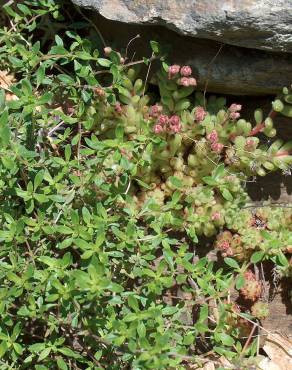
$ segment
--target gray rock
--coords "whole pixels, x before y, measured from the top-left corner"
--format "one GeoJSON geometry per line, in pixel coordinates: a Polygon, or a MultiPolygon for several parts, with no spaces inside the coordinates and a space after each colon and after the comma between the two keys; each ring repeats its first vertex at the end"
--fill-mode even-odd
{"type": "MultiPolygon", "coordinates": [[[[140,33],[141,37],[132,42],[128,50],[128,58],[131,60],[135,52],[135,60],[151,55],[149,40],[156,40],[162,45],[169,48],[168,59],[171,63],[188,64],[192,66],[198,81],[198,88],[202,90],[206,87],[208,92],[239,95],[255,95],[276,94],[281,91],[282,87],[292,84],[292,54],[272,53],[261,50],[255,50],[226,45],[220,50],[221,44],[214,41],[182,36],[161,26],[145,26],[122,23],[108,20],[97,14],[92,18],[109,44],[119,50],[126,47],[130,39],[140,33]]],[[[150,72],[153,72],[160,63],[153,63],[150,72]]]]}
{"type": "Polygon", "coordinates": [[[72,0],[78,5],[94,9],[106,18],[123,22],[148,25],[162,25],[181,34],[203,39],[209,39],[237,46],[273,51],[292,53],[292,0],[167,0],[72,0]]]}

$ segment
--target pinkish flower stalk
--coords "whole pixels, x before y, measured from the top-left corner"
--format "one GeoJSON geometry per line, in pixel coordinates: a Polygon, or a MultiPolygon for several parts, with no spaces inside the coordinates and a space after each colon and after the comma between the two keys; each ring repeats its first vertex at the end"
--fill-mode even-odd
{"type": "Polygon", "coordinates": [[[180,69],[180,66],[178,65],[171,65],[170,67],[169,65],[168,72],[168,78],[170,79],[172,78],[179,73],[180,69]]]}
{"type": "Polygon", "coordinates": [[[169,122],[171,125],[178,125],[180,124],[180,120],[179,116],[175,115],[174,115],[170,117],[169,122]]]}
{"type": "Polygon", "coordinates": [[[245,144],[246,149],[251,150],[255,148],[255,144],[254,140],[250,139],[247,139],[246,142],[246,146],[245,144]]]}
{"type": "Polygon", "coordinates": [[[212,220],[215,221],[220,220],[221,216],[220,212],[214,212],[211,217],[212,220]]]}
{"type": "Polygon", "coordinates": [[[187,77],[191,76],[192,72],[192,70],[190,66],[183,66],[182,68],[181,66],[180,72],[181,76],[186,77],[187,77]]]}
{"type": "Polygon", "coordinates": [[[229,108],[228,108],[230,112],[237,112],[241,110],[242,109],[242,105],[233,103],[234,104],[231,104],[229,108]]]}
{"type": "Polygon", "coordinates": [[[180,83],[178,84],[186,87],[190,86],[190,81],[189,81],[190,79],[186,77],[181,77],[183,78],[179,79],[178,83],[180,83]]]}
{"type": "Polygon", "coordinates": [[[155,125],[153,130],[155,134],[159,134],[163,132],[164,130],[162,126],[158,124],[155,125]]]}
{"type": "Polygon", "coordinates": [[[193,87],[197,86],[197,82],[195,78],[191,77],[190,79],[189,77],[189,86],[195,86],[193,87]]]}
{"type": "Polygon", "coordinates": [[[175,115],[174,115],[170,117],[169,121],[170,127],[170,131],[175,132],[173,133],[177,133],[181,131],[181,125],[179,116],[175,115]]]}
{"type": "Polygon", "coordinates": [[[153,118],[158,118],[160,114],[161,114],[163,109],[161,105],[156,104],[150,107],[149,116],[153,118]]]}
{"type": "Polygon", "coordinates": [[[214,142],[211,146],[212,151],[213,151],[219,154],[223,150],[224,146],[223,144],[215,142],[215,144],[214,142]]]}
{"type": "Polygon", "coordinates": [[[233,120],[235,120],[239,118],[240,117],[240,113],[238,112],[231,112],[230,114],[230,118],[233,120]]]}
{"type": "Polygon", "coordinates": [[[160,115],[158,119],[159,124],[164,127],[165,126],[169,123],[169,117],[166,115],[160,115]]]}
{"type": "Polygon", "coordinates": [[[170,128],[171,132],[175,133],[179,133],[181,130],[181,124],[177,124],[179,125],[171,126],[170,128]]]}
{"type": "Polygon", "coordinates": [[[203,121],[207,114],[207,113],[204,109],[203,107],[199,106],[198,106],[195,111],[194,116],[195,120],[198,122],[199,122],[203,121]]]}
{"type": "Polygon", "coordinates": [[[216,143],[218,140],[218,134],[216,130],[212,130],[207,136],[207,140],[211,142],[212,143],[216,143]]]}
{"type": "Polygon", "coordinates": [[[122,114],[123,111],[122,108],[121,104],[118,102],[115,104],[115,112],[118,114],[122,114]]]}

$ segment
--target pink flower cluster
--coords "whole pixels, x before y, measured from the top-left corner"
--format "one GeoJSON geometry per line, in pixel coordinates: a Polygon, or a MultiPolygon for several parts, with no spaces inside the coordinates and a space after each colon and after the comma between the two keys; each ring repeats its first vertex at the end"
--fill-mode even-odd
{"type": "Polygon", "coordinates": [[[180,72],[180,66],[178,65],[171,65],[173,66],[169,66],[168,70],[169,78],[170,79],[172,78],[180,72]]]}
{"type": "Polygon", "coordinates": [[[224,147],[224,145],[218,142],[218,134],[216,130],[212,130],[207,136],[207,140],[211,143],[211,148],[213,152],[220,154],[224,147]]]}
{"type": "Polygon", "coordinates": [[[218,245],[218,250],[219,248],[222,252],[222,256],[224,257],[228,256],[232,256],[233,254],[233,252],[230,244],[229,241],[225,240],[222,240],[218,245]]]}
{"type": "Polygon", "coordinates": [[[256,145],[255,141],[252,139],[248,139],[246,140],[246,144],[245,146],[247,150],[251,150],[255,149],[256,145]]]}
{"type": "Polygon", "coordinates": [[[212,144],[217,142],[218,140],[218,134],[216,130],[212,130],[211,133],[210,132],[207,136],[208,142],[209,140],[211,144],[212,142],[212,144]]]}
{"type": "Polygon", "coordinates": [[[161,105],[156,104],[152,106],[151,105],[149,112],[149,116],[153,118],[158,118],[162,112],[163,109],[161,105]]]}
{"type": "Polygon", "coordinates": [[[221,216],[220,212],[216,211],[218,212],[214,212],[211,217],[212,220],[215,221],[220,220],[221,216]]]}
{"type": "Polygon", "coordinates": [[[203,121],[207,114],[207,113],[204,109],[203,107],[199,106],[197,106],[195,112],[194,117],[197,122],[199,122],[203,121]]]}
{"type": "Polygon", "coordinates": [[[120,115],[121,114],[123,113],[123,110],[121,105],[118,101],[115,105],[115,112],[120,115]]]}
{"type": "Polygon", "coordinates": [[[191,86],[196,86],[197,84],[197,82],[195,78],[191,77],[190,78],[186,77],[183,77],[179,79],[178,83],[181,85],[186,87],[191,86]]]}
{"type": "Polygon", "coordinates": [[[180,67],[179,65],[170,65],[168,69],[168,75],[169,79],[176,77],[179,73],[181,77],[178,81],[179,84],[183,86],[196,86],[197,84],[196,78],[190,77],[192,74],[192,70],[190,66],[184,66],[180,67]]]}
{"type": "Polygon", "coordinates": [[[181,131],[181,124],[179,116],[175,115],[173,115],[170,117],[166,115],[160,115],[154,127],[154,133],[158,134],[166,132],[177,133],[181,131]]]}
{"type": "Polygon", "coordinates": [[[232,104],[231,105],[228,110],[229,110],[230,114],[229,115],[232,120],[235,120],[239,118],[240,116],[239,110],[240,111],[242,107],[240,104],[236,104],[234,103],[232,104]]]}

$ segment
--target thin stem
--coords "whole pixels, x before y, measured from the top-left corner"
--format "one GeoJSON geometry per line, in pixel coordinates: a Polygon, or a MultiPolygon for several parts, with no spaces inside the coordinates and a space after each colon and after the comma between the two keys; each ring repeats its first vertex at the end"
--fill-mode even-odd
{"type": "Polygon", "coordinates": [[[81,14],[81,15],[85,20],[91,24],[97,33],[100,38],[101,41],[104,47],[106,47],[106,43],[100,31],[94,22],[91,20],[86,16],[84,14],[79,7],[75,5],[75,7],[79,14],[81,14]]]}
{"type": "MultiPolygon", "coordinates": [[[[251,131],[249,135],[250,136],[254,136],[261,132],[265,127],[265,123],[263,122],[261,122],[261,123],[255,126],[251,131]]],[[[274,118],[277,114],[278,113],[273,110],[271,110],[268,115],[269,118],[274,118]]]]}
{"type": "Polygon", "coordinates": [[[154,57],[154,53],[152,53],[149,63],[146,76],[144,84],[143,93],[142,95],[144,96],[145,95],[145,91],[147,82],[149,75],[152,62],[152,58],[154,57]]]}

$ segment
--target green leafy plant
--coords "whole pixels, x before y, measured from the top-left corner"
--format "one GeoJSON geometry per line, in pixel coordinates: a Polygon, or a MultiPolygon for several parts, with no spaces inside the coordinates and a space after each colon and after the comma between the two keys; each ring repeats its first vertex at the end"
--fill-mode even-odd
{"type": "Polygon", "coordinates": [[[287,257],[291,243],[291,210],[265,207],[250,210],[246,183],[251,176],[264,176],[271,171],[288,171],[292,163],[291,144],[274,139],[271,145],[264,144],[258,136],[259,132],[270,138],[277,136],[274,121],[277,113],[289,116],[291,91],[285,88],[272,105],[272,112],[266,118],[260,109],[255,111],[254,123],[240,117],[241,106],[235,103],[227,107],[225,98],[212,96],[208,99],[195,89],[197,82],[189,66],[167,65],[156,41],[151,43],[151,57],[138,61],[129,61],[126,54],[101,45],[97,28],[93,38],[83,36],[88,25],[72,14],[70,21],[66,17],[66,4],[53,0],[36,0],[5,4],[0,37],[0,68],[6,80],[0,90],[0,282],[0,353],[1,369],[184,369],[188,362],[202,363],[202,348],[218,357],[222,355],[235,362],[243,356],[253,356],[256,352],[255,342],[245,346],[253,318],[264,319],[268,311],[261,301],[260,283],[251,270],[252,265],[269,259],[287,275],[289,264],[287,257]],[[207,258],[207,251],[199,259],[200,251],[207,249],[201,236],[214,238],[213,248],[220,253],[216,262],[207,258]],[[227,299],[233,288],[255,305],[240,307],[227,299]],[[139,72],[139,66],[144,65],[149,73],[153,62],[162,66],[150,79],[139,72]],[[159,94],[150,87],[154,84],[158,86],[159,94]],[[220,264],[220,254],[225,260],[220,264]]]}

